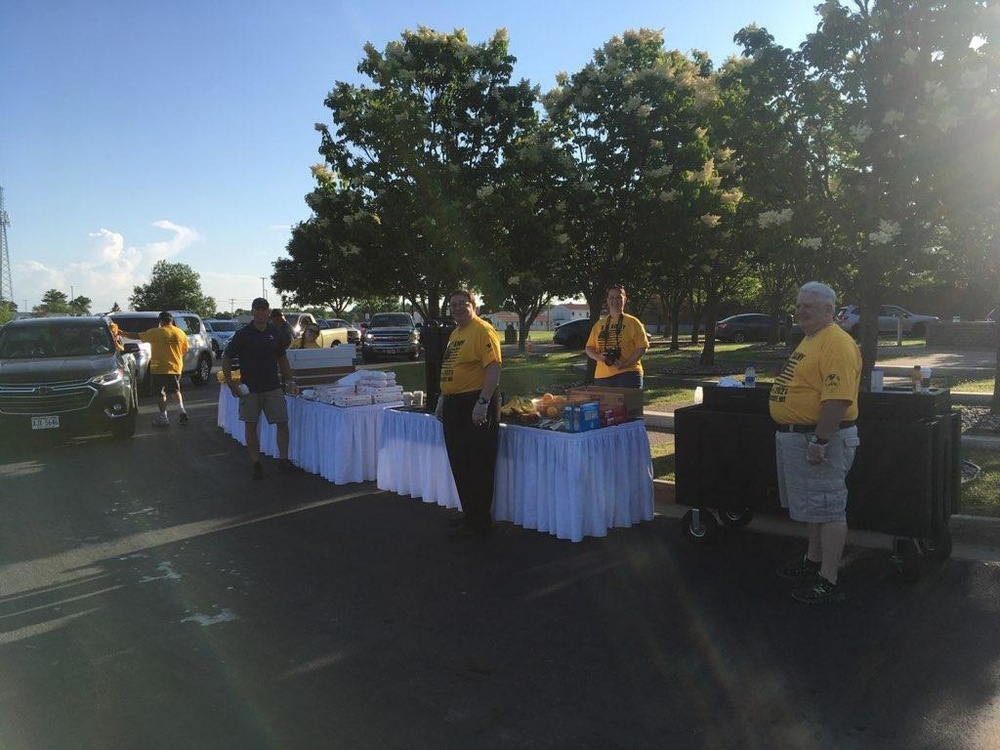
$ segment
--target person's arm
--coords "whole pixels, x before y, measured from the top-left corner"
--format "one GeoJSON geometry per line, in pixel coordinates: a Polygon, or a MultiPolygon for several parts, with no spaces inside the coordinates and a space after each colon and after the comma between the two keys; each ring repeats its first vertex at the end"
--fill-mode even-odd
{"type": "Polygon", "coordinates": [[[634,352],[633,355],[625,360],[616,363],[615,367],[619,370],[628,370],[637,364],[647,350],[647,347],[641,347],[634,352]]]}
{"type": "Polygon", "coordinates": [[[825,460],[826,445],[836,433],[851,402],[847,400],[835,399],[829,399],[822,402],[821,409],[821,415],[814,433],[815,443],[811,437],[807,447],[807,460],[813,464],[822,464],[825,460]]]}
{"type": "Polygon", "coordinates": [[[600,325],[600,320],[592,329],[587,341],[585,352],[587,356],[597,362],[606,362],[604,354],[597,349],[597,340],[596,332],[600,325]]]}
{"type": "Polygon", "coordinates": [[[485,423],[490,401],[497,388],[499,382],[501,367],[500,362],[494,361],[485,367],[484,378],[484,383],[481,389],[479,397],[472,411],[472,422],[477,425],[485,423]]]}
{"type": "Polygon", "coordinates": [[[224,380],[223,381],[225,385],[229,388],[231,392],[235,397],[239,397],[239,393],[237,389],[237,385],[232,378],[232,361],[227,352],[225,350],[222,357],[221,368],[224,380]]]}
{"type": "Polygon", "coordinates": [[[283,350],[278,359],[278,363],[286,388],[291,386],[293,395],[297,390],[294,385],[295,381],[291,367],[286,354],[283,350]]]}

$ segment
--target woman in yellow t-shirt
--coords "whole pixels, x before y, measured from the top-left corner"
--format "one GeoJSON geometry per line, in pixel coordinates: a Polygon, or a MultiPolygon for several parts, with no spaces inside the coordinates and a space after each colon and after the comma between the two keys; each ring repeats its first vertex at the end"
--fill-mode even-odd
{"type": "Polygon", "coordinates": [[[291,342],[288,349],[302,349],[321,348],[319,340],[320,329],[316,326],[310,324],[305,327],[300,337],[291,342]]]}
{"type": "Polygon", "coordinates": [[[601,317],[590,333],[585,350],[588,357],[596,361],[594,385],[601,386],[631,388],[643,388],[643,370],[641,359],[650,343],[642,322],[637,318],[624,312],[627,295],[622,285],[612,285],[607,292],[606,303],[609,315],[601,317]]]}

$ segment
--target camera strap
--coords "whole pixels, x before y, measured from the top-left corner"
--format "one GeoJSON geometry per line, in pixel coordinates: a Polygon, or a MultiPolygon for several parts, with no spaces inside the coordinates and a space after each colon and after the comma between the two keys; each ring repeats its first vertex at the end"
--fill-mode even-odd
{"type": "Polygon", "coordinates": [[[621,341],[621,333],[624,321],[624,311],[619,318],[615,328],[615,336],[614,345],[611,346],[610,336],[611,318],[611,313],[607,316],[604,327],[599,336],[605,346],[605,350],[612,349],[620,349],[621,341]]]}

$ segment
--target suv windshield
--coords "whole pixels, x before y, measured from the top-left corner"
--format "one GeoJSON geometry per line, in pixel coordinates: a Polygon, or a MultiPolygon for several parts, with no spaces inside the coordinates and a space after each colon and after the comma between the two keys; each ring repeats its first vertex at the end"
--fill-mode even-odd
{"type": "Polygon", "coordinates": [[[387,314],[377,314],[373,316],[370,325],[372,327],[388,327],[393,326],[412,327],[412,320],[406,313],[399,313],[393,314],[389,313],[387,314]]]}
{"type": "Polygon", "coordinates": [[[210,325],[213,331],[220,332],[235,332],[237,329],[237,324],[233,321],[212,321],[210,325]]]}
{"type": "Polygon", "coordinates": [[[0,358],[7,359],[47,358],[90,356],[110,353],[116,350],[107,326],[92,323],[68,324],[62,323],[49,325],[9,326],[0,331],[0,358]]]}

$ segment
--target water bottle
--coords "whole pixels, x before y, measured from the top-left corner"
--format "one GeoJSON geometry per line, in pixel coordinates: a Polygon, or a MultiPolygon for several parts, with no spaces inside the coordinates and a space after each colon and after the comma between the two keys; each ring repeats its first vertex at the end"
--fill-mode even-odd
{"type": "Polygon", "coordinates": [[[745,370],[744,381],[744,387],[751,388],[755,388],[756,384],[755,368],[752,365],[745,370]]]}

